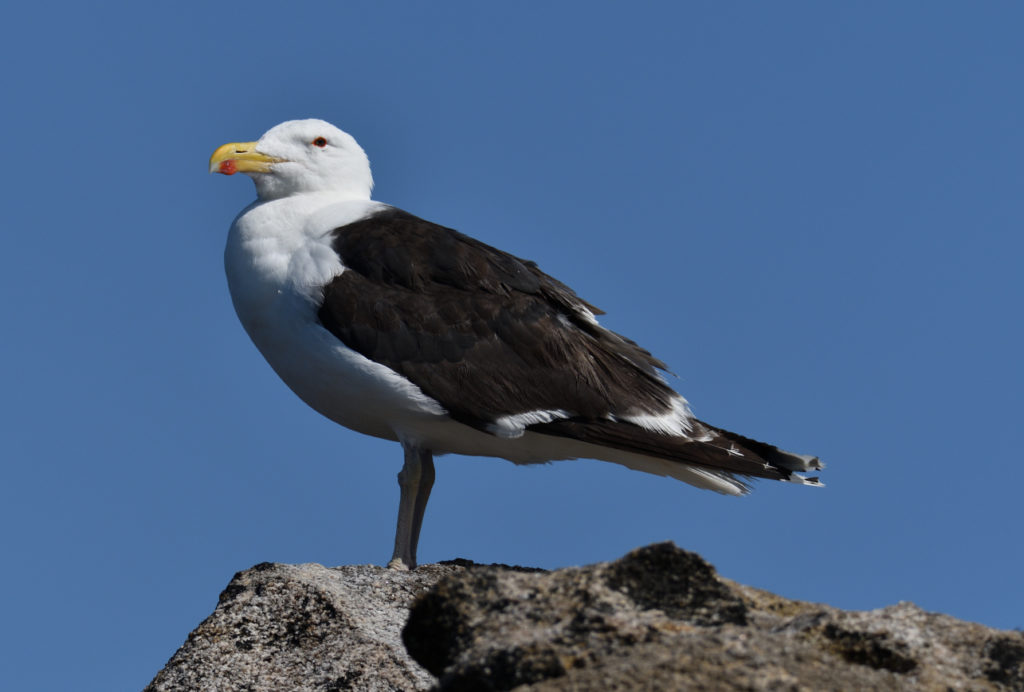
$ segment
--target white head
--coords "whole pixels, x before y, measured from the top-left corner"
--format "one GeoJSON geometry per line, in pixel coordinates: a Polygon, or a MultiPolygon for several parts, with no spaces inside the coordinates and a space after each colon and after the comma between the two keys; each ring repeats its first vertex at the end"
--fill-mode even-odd
{"type": "Polygon", "coordinates": [[[210,171],[230,175],[240,171],[247,174],[254,180],[259,198],[264,201],[304,193],[329,191],[338,193],[339,197],[355,199],[369,199],[373,184],[368,157],[353,137],[327,122],[317,119],[287,121],[272,128],[255,142],[225,144],[216,150],[210,160],[210,171]]]}

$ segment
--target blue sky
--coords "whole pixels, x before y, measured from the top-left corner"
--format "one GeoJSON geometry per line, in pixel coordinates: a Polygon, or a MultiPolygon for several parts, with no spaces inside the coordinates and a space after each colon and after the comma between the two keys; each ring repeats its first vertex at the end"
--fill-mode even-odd
{"type": "Polygon", "coordinates": [[[590,460],[523,469],[498,460],[442,457],[420,547],[421,562],[461,557],[552,568],[613,559],[639,545],[667,539],[701,553],[727,577],[798,598],[865,610],[909,599],[928,609],[1002,628],[1024,627],[1021,535],[1022,291],[1024,9],[1017,3],[536,3],[296,3],[203,4],[38,4],[9,11],[0,31],[5,74],[3,204],[5,326],[0,348],[4,627],[0,635],[0,688],[24,690],[140,690],[209,611],[233,573],[262,561],[383,564],[390,556],[401,454],[398,445],[359,436],[320,418],[294,397],[263,362],[234,317],[223,276],[222,249],[230,219],[255,196],[249,180],[206,175],[207,158],[223,142],[254,139],[280,120],[320,116],[351,132],[371,155],[379,198],[533,260],[608,313],[603,323],[646,345],[680,376],[674,382],[705,421],[827,460],[824,490],[761,482],[752,496],[736,500],[590,460]]]}

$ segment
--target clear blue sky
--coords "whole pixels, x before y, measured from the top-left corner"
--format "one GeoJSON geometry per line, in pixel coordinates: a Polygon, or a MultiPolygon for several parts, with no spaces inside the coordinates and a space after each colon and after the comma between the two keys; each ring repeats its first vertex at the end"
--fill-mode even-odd
{"type": "Polygon", "coordinates": [[[736,500],[590,460],[523,469],[498,460],[442,457],[420,547],[422,562],[461,557],[551,568],[613,559],[639,545],[668,539],[703,555],[728,577],[794,597],[862,610],[911,599],[923,607],[1002,628],[1024,627],[1021,536],[1022,302],[1024,114],[1024,10],[1019,3],[928,3],[518,3],[369,3],[38,4],[9,10],[0,29],[3,64],[4,328],[0,344],[2,599],[0,688],[15,690],[129,690],[142,688],[213,606],[232,574],[261,561],[383,564],[390,556],[401,453],[397,445],[358,436],[316,416],[281,384],[248,340],[231,309],[221,263],[226,231],[235,213],[255,196],[249,180],[206,175],[207,158],[223,142],[254,139],[280,120],[320,116],[353,133],[371,156],[379,198],[533,260],[608,312],[605,324],[638,340],[670,365],[700,418],[828,461],[824,490],[761,482],[752,496],[736,500]]]}

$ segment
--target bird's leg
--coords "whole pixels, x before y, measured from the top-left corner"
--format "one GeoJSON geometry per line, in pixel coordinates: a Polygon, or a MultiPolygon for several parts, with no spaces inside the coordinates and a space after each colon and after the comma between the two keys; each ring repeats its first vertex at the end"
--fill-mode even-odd
{"type": "Polygon", "coordinates": [[[394,569],[410,569],[416,567],[416,554],[419,536],[425,510],[434,481],[435,471],[431,452],[413,445],[403,443],[404,455],[404,465],[398,476],[400,488],[400,501],[393,557],[387,567],[394,569]]]}
{"type": "Polygon", "coordinates": [[[420,464],[421,472],[416,496],[411,539],[411,549],[412,567],[416,565],[416,553],[421,529],[426,508],[435,479],[435,468],[431,451],[425,451],[421,453],[420,464]]]}

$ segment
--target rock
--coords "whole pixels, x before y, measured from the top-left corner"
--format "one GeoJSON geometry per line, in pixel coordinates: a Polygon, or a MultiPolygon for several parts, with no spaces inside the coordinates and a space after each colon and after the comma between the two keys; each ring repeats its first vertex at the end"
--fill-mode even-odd
{"type": "Polygon", "coordinates": [[[869,612],[846,612],[823,605],[792,601],[722,579],[698,556],[666,543],[639,549],[614,562],[547,573],[525,573],[478,566],[444,578],[414,603],[402,636],[411,655],[439,679],[438,690],[669,690],[1024,690],[1024,633],[999,631],[921,610],[908,602],[869,612]]]}
{"type": "Polygon", "coordinates": [[[145,690],[149,691],[244,690],[251,692],[276,691],[383,690],[427,690],[437,681],[408,657],[399,637],[412,600],[442,577],[465,568],[456,566],[427,565],[407,573],[374,566],[324,567],[316,564],[292,565],[263,563],[236,575],[221,594],[217,608],[193,632],[145,690]]]}
{"type": "Polygon", "coordinates": [[[723,579],[701,557],[665,543],[641,548],[613,562],[549,572],[503,566],[483,566],[460,560],[398,573],[378,567],[261,564],[235,576],[223,593],[215,612],[196,628],[146,690],[511,690],[863,690],[1024,690],[1024,633],[1000,631],[922,610],[907,602],[867,612],[842,611],[825,605],[794,601],[723,579]]]}

